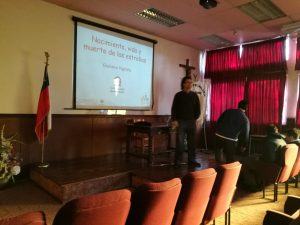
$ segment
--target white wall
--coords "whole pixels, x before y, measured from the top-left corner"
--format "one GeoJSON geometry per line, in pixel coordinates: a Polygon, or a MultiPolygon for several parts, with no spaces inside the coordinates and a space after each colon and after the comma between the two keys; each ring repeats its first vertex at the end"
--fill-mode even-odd
{"type": "Polygon", "coordinates": [[[48,51],[50,55],[49,61],[50,65],[48,69],[50,82],[50,93],[52,113],[63,114],[98,114],[100,111],[70,110],[64,110],[72,107],[73,78],[73,34],[74,24],[70,17],[75,16],[144,36],[159,41],[155,47],[154,70],[154,106],[153,111],[143,112],[129,112],[129,114],[137,113],[140,114],[159,114],[157,115],[169,114],[174,94],[180,89],[180,79],[185,75],[183,68],[179,67],[179,64],[184,64],[188,57],[191,65],[197,67],[194,73],[198,73],[198,57],[199,51],[195,49],[131,29],[69,10],[38,0],[9,0],[0,2],[0,94],[1,98],[0,113],[35,113],[43,76],[45,58],[44,51],[48,51]]]}

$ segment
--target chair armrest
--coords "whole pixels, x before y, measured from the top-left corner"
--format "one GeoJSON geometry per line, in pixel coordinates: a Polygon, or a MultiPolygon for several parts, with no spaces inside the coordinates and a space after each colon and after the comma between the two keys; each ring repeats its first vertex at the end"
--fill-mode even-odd
{"type": "Polygon", "coordinates": [[[284,206],[284,213],[291,215],[295,213],[296,211],[300,209],[300,198],[299,196],[289,195],[288,196],[284,206]]]}
{"type": "Polygon", "coordinates": [[[25,224],[29,224],[42,225],[46,225],[45,213],[42,211],[32,211],[34,212],[30,212],[19,215],[12,217],[8,218],[0,219],[0,225],[6,225],[25,224]]]}
{"type": "Polygon", "coordinates": [[[289,223],[295,219],[291,216],[287,214],[283,213],[273,210],[267,210],[263,221],[263,225],[275,225],[273,224],[280,225],[288,225],[289,223]]]}

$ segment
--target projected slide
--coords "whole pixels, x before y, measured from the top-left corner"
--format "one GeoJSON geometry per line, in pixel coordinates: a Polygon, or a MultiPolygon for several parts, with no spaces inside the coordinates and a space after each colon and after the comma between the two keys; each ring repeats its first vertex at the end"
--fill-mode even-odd
{"type": "Polygon", "coordinates": [[[75,63],[76,70],[75,79],[76,86],[75,108],[100,109],[132,109],[139,110],[151,109],[152,105],[152,90],[153,56],[153,43],[101,28],[92,26],[81,22],[77,22],[76,52],[75,63]]]}

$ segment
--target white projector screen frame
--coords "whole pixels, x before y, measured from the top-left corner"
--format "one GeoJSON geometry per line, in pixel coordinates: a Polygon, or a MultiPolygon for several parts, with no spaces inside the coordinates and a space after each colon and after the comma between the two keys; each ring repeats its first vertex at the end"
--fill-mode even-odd
{"type": "Polygon", "coordinates": [[[154,45],[157,41],[150,39],[114,28],[99,24],[76,17],[72,17],[74,24],[74,60],[73,101],[73,109],[112,109],[135,110],[151,110],[153,105],[153,73],[154,51],[154,45]]]}

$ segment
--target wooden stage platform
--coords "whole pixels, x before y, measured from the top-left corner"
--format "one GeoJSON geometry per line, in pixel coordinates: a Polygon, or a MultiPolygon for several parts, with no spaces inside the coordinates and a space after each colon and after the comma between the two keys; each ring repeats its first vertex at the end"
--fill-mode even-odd
{"type": "Polygon", "coordinates": [[[177,177],[181,177],[190,171],[193,171],[215,166],[213,154],[207,154],[199,152],[196,159],[202,164],[201,168],[191,168],[187,165],[183,165],[179,168],[174,168],[172,164],[173,154],[169,154],[157,157],[154,166],[149,166],[147,160],[133,156],[129,156],[125,154],[116,154],[103,156],[95,158],[88,158],[50,163],[49,168],[43,168],[33,167],[30,171],[30,177],[34,182],[60,201],[63,202],[86,195],[118,189],[125,188],[133,188],[139,185],[145,181],[162,181],[177,177]]]}

